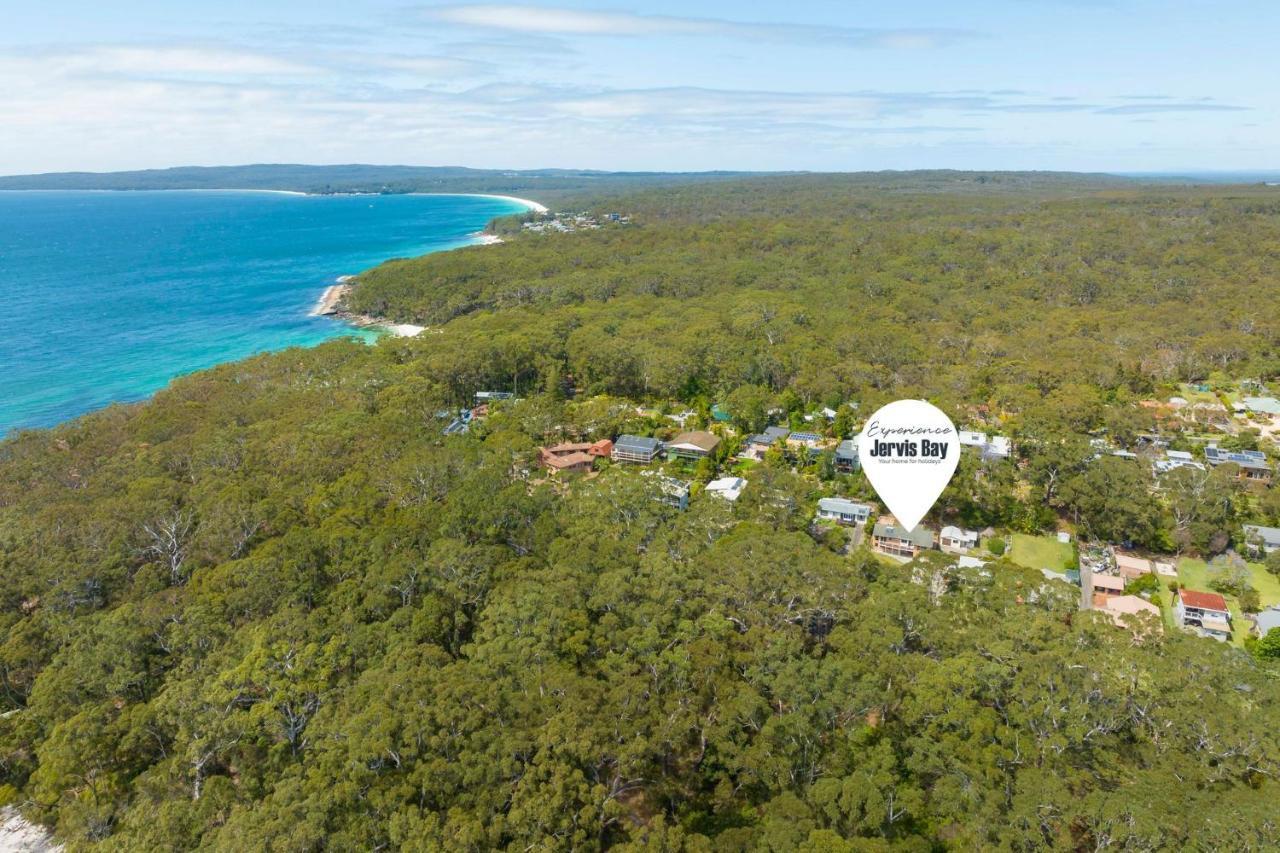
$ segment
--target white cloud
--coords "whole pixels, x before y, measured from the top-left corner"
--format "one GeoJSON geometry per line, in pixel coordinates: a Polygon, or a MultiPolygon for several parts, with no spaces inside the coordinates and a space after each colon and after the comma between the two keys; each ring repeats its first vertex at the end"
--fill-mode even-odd
{"type": "Polygon", "coordinates": [[[947,143],[953,150],[981,152],[983,145],[1073,144],[1053,114],[1069,113],[1072,124],[1112,129],[1142,113],[1162,111],[1220,111],[1231,106],[1189,97],[1102,99],[1104,106],[1047,94],[1013,90],[899,91],[778,91],[689,86],[619,87],[588,77],[559,75],[567,84],[555,85],[496,62],[478,62],[435,52],[318,49],[299,54],[224,46],[172,44],[164,46],[94,45],[56,50],[0,51],[0,125],[12,132],[0,135],[0,172],[274,161],[459,163],[478,166],[627,168],[696,167],[810,168],[884,165],[909,147],[947,143]],[[878,152],[882,160],[842,160],[856,152],[878,152]]]}
{"type": "Polygon", "coordinates": [[[778,23],[746,22],[714,18],[703,18],[496,4],[472,4],[440,7],[426,10],[424,14],[433,21],[481,29],[544,36],[698,36],[774,42],[826,42],[845,46],[894,49],[929,49],[975,38],[977,34],[964,30],[941,28],[898,28],[878,29],[778,23]]]}
{"type": "Polygon", "coordinates": [[[319,72],[316,66],[259,52],[230,48],[191,46],[93,45],[83,47],[13,52],[0,57],[0,62],[24,63],[47,74],[65,74],[122,75],[156,77],[170,75],[254,76],[265,75],[307,75],[319,72]]]}

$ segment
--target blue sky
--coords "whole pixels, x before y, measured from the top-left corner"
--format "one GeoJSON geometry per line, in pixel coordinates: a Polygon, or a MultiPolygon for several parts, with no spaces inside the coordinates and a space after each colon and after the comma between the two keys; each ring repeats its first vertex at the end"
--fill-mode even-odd
{"type": "Polygon", "coordinates": [[[1119,171],[1280,169],[1280,3],[1269,0],[973,0],[966,2],[665,2],[433,4],[355,0],[344,2],[62,2],[0,2],[0,173],[266,162],[360,162],[519,168],[845,170],[904,168],[1053,169],[1119,171]]]}

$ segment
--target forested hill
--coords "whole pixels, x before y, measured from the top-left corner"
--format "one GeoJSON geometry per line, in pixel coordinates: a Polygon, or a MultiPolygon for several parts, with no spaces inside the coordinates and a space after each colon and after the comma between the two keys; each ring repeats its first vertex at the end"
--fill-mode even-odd
{"type": "Polygon", "coordinates": [[[630,223],[552,236],[525,235],[507,245],[391,262],[364,274],[349,303],[356,311],[430,325],[448,323],[448,345],[427,356],[444,362],[456,352],[468,365],[441,367],[441,376],[463,375],[458,394],[475,385],[528,388],[540,382],[548,365],[569,371],[587,390],[663,398],[687,396],[689,388],[723,394],[748,385],[791,390],[807,403],[860,398],[869,391],[937,398],[952,406],[993,402],[1021,412],[1045,398],[1072,398],[1090,411],[1102,402],[1149,392],[1155,383],[1204,378],[1214,371],[1240,376],[1274,375],[1280,360],[1280,188],[1110,188],[1077,181],[1029,181],[1025,176],[917,175],[767,178],[704,187],[678,187],[583,202],[630,215],[630,223]]]}
{"type": "MultiPolygon", "coordinates": [[[[158,190],[181,189],[262,189],[320,193],[343,192],[458,192],[524,194],[549,204],[570,196],[576,203],[588,198],[655,187],[699,186],[748,178],[749,173],[726,171],[678,173],[554,169],[510,170],[358,164],[338,165],[256,164],[239,166],[189,167],[101,173],[77,172],[0,176],[0,190],[158,190]]],[[[919,189],[937,188],[956,189],[966,184],[999,186],[1070,187],[1126,186],[1141,183],[1137,178],[1052,172],[969,173],[944,171],[870,172],[835,177],[839,181],[855,181],[867,187],[909,186],[919,189]]],[[[1142,180],[1173,184],[1184,182],[1176,177],[1154,177],[1142,180]]]]}
{"type": "Polygon", "coordinates": [[[530,170],[492,170],[457,167],[384,166],[360,164],[338,165],[256,164],[239,166],[189,167],[101,173],[79,172],[21,175],[0,177],[0,190],[162,190],[185,189],[261,189],[321,193],[344,192],[455,192],[532,194],[550,200],[566,192],[595,191],[599,188],[620,189],[660,185],[715,182],[744,174],[729,172],[676,173],[630,172],[554,169],[530,170]]]}
{"type": "MultiPolygon", "coordinates": [[[[1258,189],[1149,189],[938,175],[927,189],[886,178],[769,178],[600,196],[598,212],[630,217],[597,229],[537,234],[505,221],[508,242],[386,265],[361,278],[352,305],[437,327],[416,338],[334,342],[229,364],[180,379],[155,398],[0,442],[0,797],[78,850],[802,850],[819,851],[1273,849],[1279,844],[1280,681],[1243,648],[1078,611],[1079,589],[999,558],[977,571],[937,553],[903,566],[811,525],[819,495],[870,495],[862,475],[833,473],[828,460],[765,458],[735,504],[696,491],[684,512],[662,501],[661,479],[618,464],[589,477],[550,477],[535,466],[537,445],[558,440],[674,432],[669,413],[726,403],[741,429],[776,410],[795,422],[819,404],[865,413],[891,397],[926,394],[960,418],[990,417],[1019,440],[1021,458],[979,469],[968,456],[936,514],[1009,530],[1051,530],[1058,514],[1155,539],[1165,512],[1150,496],[1125,504],[1138,463],[1090,465],[1085,437],[1150,428],[1132,401],[1178,380],[1225,372],[1275,379],[1280,338],[1280,198],[1258,189]],[[441,435],[455,409],[482,388],[520,392],[463,435],[441,435]]],[[[1231,493],[1225,506],[1280,515],[1276,487],[1231,493]]],[[[728,462],[729,435],[717,456],[676,472],[700,485],[728,462]]],[[[1220,538],[1222,519],[1202,507],[1187,548],[1220,538]]]]}

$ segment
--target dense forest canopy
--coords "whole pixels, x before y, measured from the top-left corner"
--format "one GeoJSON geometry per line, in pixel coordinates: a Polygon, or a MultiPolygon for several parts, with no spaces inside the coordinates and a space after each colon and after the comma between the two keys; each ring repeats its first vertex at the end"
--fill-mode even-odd
{"type": "Polygon", "coordinates": [[[637,404],[725,402],[745,429],[777,407],[794,416],[817,404],[925,395],[954,411],[1006,412],[1026,458],[981,471],[968,459],[937,510],[975,522],[1036,526],[1070,511],[1118,536],[1158,531],[1185,499],[1189,548],[1214,539],[1242,505],[1280,520],[1278,492],[1248,493],[1229,483],[1192,484],[1157,505],[1123,459],[1085,467],[1088,434],[1145,428],[1130,403],[1166,383],[1220,372],[1273,378],[1280,338],[1280,192],[1122,187],[954,176],[775,178],[581,198],[575,206],[626,212],[631,222],[560,235],[511,234],[507,243],[388,264],[361,277],[351,308],[437,328],[370,346],[347,340],[255,358],[185,377],[144,405],[120,406],[0,443],[0,795],[77,849],[735,850],[1266,849],[1279,845],[1280,689],[1273,670],[1241,649],[1173,632],[1122,629],[1079,608],[1079,589],[1001,559],[973,571],[938,553],[903,566],[839,546],[809,528],[818,495],[866,489],[861,477],[765,463],[737,504],[696,498],[684,513],[654,499],[659,481],[615,465],[590,478],[547,478],[532,466],[541,442],[661,429],[637,404]],[[520,392],[467,435],[442,437],[440,413],[487,387],[520,392]],[[1118,517],[1114,496],[1134,495],[1118,517]]]}
{"type": "Polygon", "coordinates": [[[970,403],[991,399],[1020,409],[1033,398],[1078,384],[1109,394],[1146,391],[1155,383],[1204,378],[1216,370],[1239,376],[1271,375],[1280,370],[1280,188],[1069,192],[1066,183],[1000,190],[977,178],[932,184],[925,178],[875,183],[815,176],[658,191],[593,202],[626,209],[631,224],[385,264],[364,275],[350,303],[359,312],[448,327],[449,347],[430,337],[424,345],[443,359],[462,352],[473,373],[463,384],[530,385],[551,360],[565,367],[590,391],[670,398],[697,386],[723,394],[745,383],[792,389],[807,401],[843,400],[872,388],[970,403]]]}

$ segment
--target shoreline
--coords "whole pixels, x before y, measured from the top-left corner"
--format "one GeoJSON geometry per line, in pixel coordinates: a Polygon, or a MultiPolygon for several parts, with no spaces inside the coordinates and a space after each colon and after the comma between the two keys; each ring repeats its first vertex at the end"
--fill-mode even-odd
{"type": "MultiPolygon", "coordinates": [[[[357,275],[344,275],[338,277],[334,283],[324,289],[308,316],[332,318],[358,329],[372,328],[385,330],[397,337],[415,337],[430,328],[408,323],[397,323],[389,319],[353,313],[343,308],[343,301],[353,288],[357,275]]],[[[500,237],[480,230],[467,235],[473,240],[470,244],[458,247],[497,245],[505,241],[500,237]]],[[[548,209],[532,201],[505,196],[484,196],[486,197],[501,198],[537,206],[543,213],[548,209]]],[[[414,195],[478,195],[474,194],[415,193],[414,195]]],[[[452,251],[455,249],[443,249],[439,251],[452,251]]]]}
{"type": "Polygon", "coordinates": [[[453,196],[457,197],[466,196],[488,198],[510,201],[524,205],[532,212],[543,214],[550,212],[548,207],[533,200],[507,195],[483,193],[409,193],[413,195],[430,195],[453,196]]]}
{"type": "Polygon", "coordinates": [[[371,328],[385,329],[393,335],[399,337],[413,337],[425,331],[427,327],[404,323],[395,323],[387,319],[349,312],[342,305],[343,300],[351,290],[355,276],[348,275],[339,277],[337,283],[326,288],[308,316],[328,317],[342,322],[356,329],[371,328]]]}
{"type": "Polygon", "coordinates": [[[0,853],[24,851],[22,853],[55,853],[64,849],[62,845],[54,841],[52,834],[43,826],[30,822],[12,807],[6,806],[0,809],[0,853]]]}

